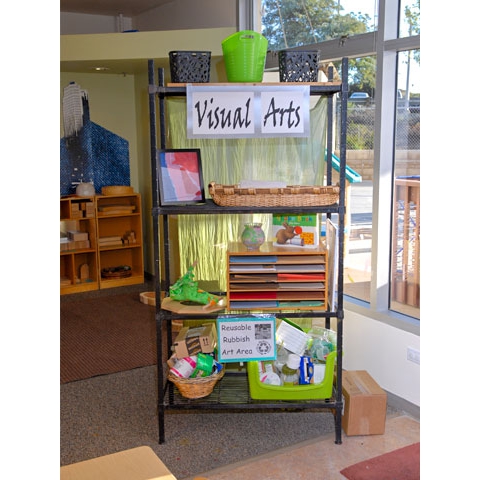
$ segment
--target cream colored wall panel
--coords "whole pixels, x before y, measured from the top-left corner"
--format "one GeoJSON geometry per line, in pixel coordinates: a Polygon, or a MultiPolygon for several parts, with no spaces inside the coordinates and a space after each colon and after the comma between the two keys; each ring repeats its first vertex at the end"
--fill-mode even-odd
{"type": "MultiPolygon", "coordinates": [[[[200,2],[197,0],[177,0],[145,12],[134,17],[133,22],[134,28],[143,31],[149,31],[179,29],[191,29],[225,27],[237,28],[237,0],[203,0],[200,2]]],[[[193,47],[189,49],[197,49],[193,47]]]]}
{"type": "Polygon", "coordinates": [[[228,36],[235,32],[235,28],[210,28],[212,29],[191,30],[187,32],[183,30],[174,30],[158,32],[139,32],[81,35],[61,35],[60,40],[60,62],[95,60],[110,60],[168,58],[168,52],[172,50],[192,50],[194,45],[196,50],[206,50],[211,51],[213,55],[222,55],[221,41],[228,36]]]}
{"type": "MultiPolygon", "coordinates": [[[[119,18],[115,16],[86,14],[70,12],[60,12],[60,35],[110,33],[119,32],[119,18]]],[[[127,17],[123,17],[123,30],[132,29],[132,19],[127,17]]]]}

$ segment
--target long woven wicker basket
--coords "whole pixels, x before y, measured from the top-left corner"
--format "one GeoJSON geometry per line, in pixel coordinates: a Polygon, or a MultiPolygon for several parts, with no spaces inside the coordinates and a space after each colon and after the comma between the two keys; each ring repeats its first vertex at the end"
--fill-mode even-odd
{"type": "Polygon", "coordinates": [[[167,379],[174,383],[183,397],[191,399],[203,398],[211,394],[217,382],[222,379],[225,373],[225,367],[219,372],[206,377],[188,378],[181,378],[170,372],[168,374],[167,379]]]}
{"type": "Polygon", "coordinates": [[[212,199],[217,205],[229,207],[236,206],[255,206],[262,207],[291,206],[295,207],[332,205],[338,203],[340,188],[339,186],[288,186],[284,188],[240,188],[236,185],[219,185],[212,181],[208,187],[212,199]]]}

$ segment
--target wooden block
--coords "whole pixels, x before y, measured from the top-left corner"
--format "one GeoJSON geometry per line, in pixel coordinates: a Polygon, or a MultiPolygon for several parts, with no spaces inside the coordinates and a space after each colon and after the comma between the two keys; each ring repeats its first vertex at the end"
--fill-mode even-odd
{"type": "Polygon", "coordinates": [[[143,303],[148,305],[155,306],[156,303],[155,298],[155,292],[143,292],[141,293],[140,294],[140,301],[143,303]]]}
{"type": "Polygon", "coordinates": [[[84,217],[86,218],[90,218],[94,217],[95,213],[95,210],[93,202],[88,202],[85,204],[84,213],[84,217]]]}
{"type": "Polygon", "coordinates": [[[105,206],[100,206],[99,205],[98,210],[104,214],[110,214],[127,213],[131,213],[135,210],[135,206],[133,205],[107,205],[105,206]]]}
{"type": "Polygon", "coordinates": [[[103,236],[98,238],[98,241],[100,244],[106,242],[117,241],[121,241],[122,237],[118,235],[115,235],[111,236],[103,236]]]}
{"type": "Polygon", "coordinates": [[[123,244],[122,240],[121,239],[119,240],[101,241],[101,243],[99,240],[99,245],[100,247],[111,246],[122,246],[123,244]]]}
{"type": "Polygon", "coordinates": [[[61,242],[60,245],[60,251],[65,251],[74,250],[76,247],[76,242],[72,241],[67,241],[69,242],[61,242]]]}
{"type": "Polygon", "coordinates": [[[69,231],[67,232],[69,240],[78,241],[84,241],[89,239],[88,233],[87,232],[73,231],[69,231]]]}
{"type": "Polygon", "coordinates": [[[80,266],[80,279],[83,281],[87,280],[90,276],[89,273],[89,265],[86,263],[85,263],[80,266]]]}
{"type": "Polygon", "coordinates": [[[133,244],[137,243],[136,242],[135,232],[133,231],[129,231],[125,233],[123,237],[123,241],[128,245],[133,244]]]}
{"type": "Polygon", "coordinates": [[[153,451],[150,447],[144,446],[139,447],[92,459],[60,467],[60,480],[171,480],[177,480],[164,464],[153,451]]]}

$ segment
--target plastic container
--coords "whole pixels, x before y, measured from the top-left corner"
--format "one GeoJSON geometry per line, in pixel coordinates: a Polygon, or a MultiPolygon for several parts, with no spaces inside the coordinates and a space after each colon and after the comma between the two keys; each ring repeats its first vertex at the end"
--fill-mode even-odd
{"type": "Polygon", "coordinates": [[[87,182],[86,183],[82,182],[77,185],[76,190],[76,195],[84,197],[95,196],[95,189],[93,183],[87,182]]]}
{"type": "Polygon", "coordinates": [[[317,51],[282,50],[278,52],[279,66],[279,74],[280,82],[318,82],[318,66],[320,58],[320,53],[317,51]]]}
{"type": "Polygon", "coordinates": [[[313,366],[313,382],[314,384],[318,384],[322,382],[325,376],[325,373],[326,365],[322,363],[315,363],[313,366]]]}
{"type": "Polygon", "coordinates": [[[180,378],[189,378],[195,370],[197,362],[197,356],[193,356],[189,357],[185,357],[181,359],[176,359],[174,366],[170,370],[171,373],[180,378]]]}
{"type": "Polygon", "coordinates": [[[288,386],[299,385],[299,371],[298,371],[300,364],[300,356],[296,354],[288,354],[287,364],[283,365],[280,377],[283,385],[288,386]]]}
{"type": "Polygon", "coordinates": [[[254,31],[248,30],[244,30],[231,35],[222,41],[222,48],[228,82],[261,82],[263,78],[268,44],[268,40],[260,34],[254,31]]]}
{"type": "Polygon", "coordinates": [[[170,70],[172,83],[208,83],[210,79],[210,71],[211,51],[171,51],[169,54],[170,70]]]}
{"type": "Polygon", "coordinates": [[[286,386],[284,385],[280,386],[265,384],[260,381],[257,361],[251,361],[247,362],[247,368],[250,396],[253,399],[266,400],[304,400],[325,399],[332,398],[334,371],[336,356],[336,351],[329,354],[326,360],[325,369],[325,375],[322,382],[318,384],[286,386]]]}
{"type": "Polygon", "coordinates": [[[261,382],[266,384],[275,385],[281,385],[281,380],[278,374],[277,374],[273,371],[273,367],[272,364],[266,364],[265,367],[265,372],[260,372],[260,369],[259,372],[259,377],[261,382]]]}
{"type": "Polygon", "coordinates": [[[197,353],[197,362],[194,370],[191,375],[192,378],[201,377],[205,377],[211,375],[213,370],[214,364],[214,358],[207,354],[201,353],[197,353]]]}
{"type": "Polygon", "coordinates": [[[282,346],[284,345],[277,345],[277,357],[274,363],[275,366],[278,371],[281,372],[283,365],[287,363],[288,357],[288,351],[282,346]]]}

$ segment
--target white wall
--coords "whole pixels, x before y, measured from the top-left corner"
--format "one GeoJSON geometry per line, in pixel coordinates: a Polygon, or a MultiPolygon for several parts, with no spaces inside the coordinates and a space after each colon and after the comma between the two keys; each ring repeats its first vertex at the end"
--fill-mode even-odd
{"type": "Polygon", "coordinates": [[[398,396],[415,405],[420,407],[420,365],[407,361],[407,348],[411,347],[420,352],[420,336],[404,331],[381,322],[347,310],[345,308],[344,329],[344,346],[343,369],[348,370],[367,370],[370,374],[383,389],[398,396]]]}
{"type": "Polygon", "coordinates": [[[63,35],[109,33],[115,33],[132,29],[132,19],[128,17],[111,16],[103,15],[94,15],[78,13],[64,12],[60,14],[60,34],[63,35]]]}

